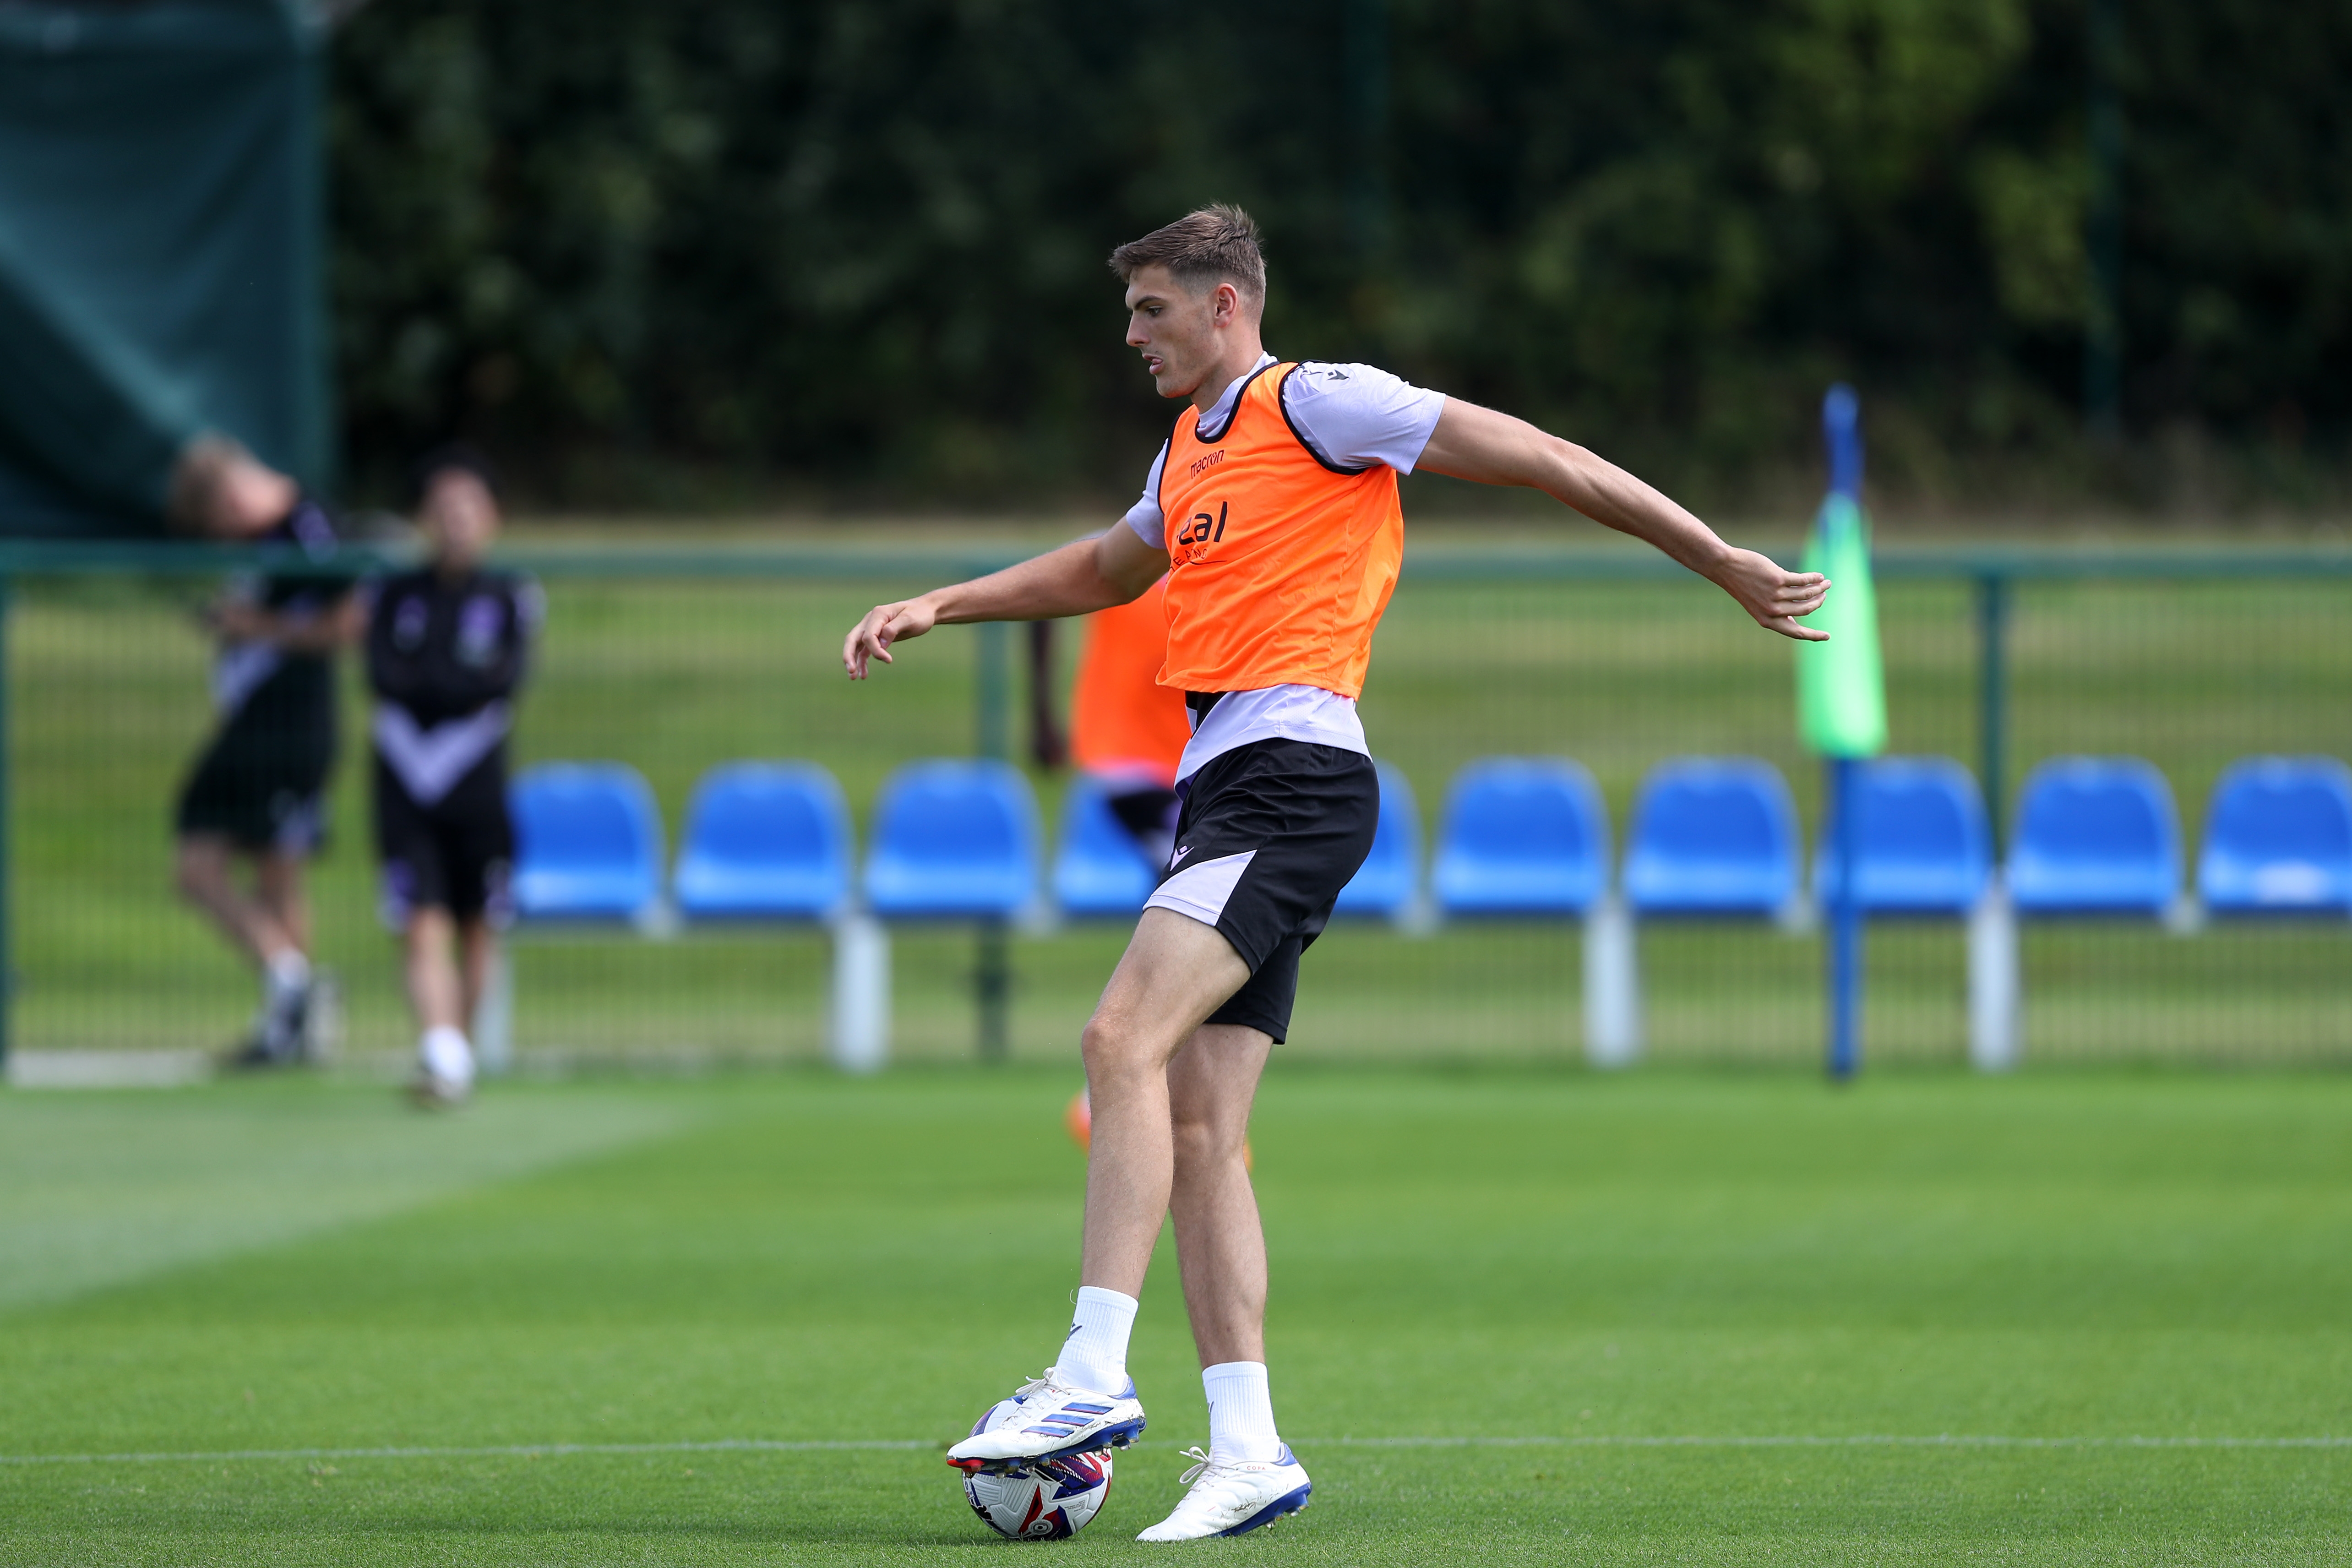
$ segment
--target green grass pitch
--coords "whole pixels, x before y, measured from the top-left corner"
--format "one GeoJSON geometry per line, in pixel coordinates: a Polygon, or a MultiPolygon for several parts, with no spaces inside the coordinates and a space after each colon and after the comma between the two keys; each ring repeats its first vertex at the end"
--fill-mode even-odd
{"type": "MultiPolygon", "coordinates": [[[[1265,1563],[2338,1563],[2352,1556],[2351,1082],[2323,1076],[2039,1075],[2003,1082],[1898,1072],[1837,1092],[1792,1074],[1319,1068],[1294,1064],[1269,1078],[1253,1138],[1276,1267],[1270,1325],[1278,1412],[1318,1483],[1314,1508],[1272,1532],[1185,1552],[1265,1563]]],[[[1167,1250],[1154,1268],[1132,1362],[1153,1419],[1097,1525],[1066,1547],[996,1542],[968,1514],[938,1448],[1051,1352],[1073,1277],[1082,1162],[1058,1126],[1070,1070],[912,1069],[866,1083],[807,1073],[494,1088],[464,1116],[426,1120],[350,1081],[226,1084],[174,1094],[0,1097],[0,1563],[908,1563],[1137,1556],[1205,1421],[1167,1250]],[[788,1446],[841,1439],[904,1445],[830,1451],[788,1446]]]]}

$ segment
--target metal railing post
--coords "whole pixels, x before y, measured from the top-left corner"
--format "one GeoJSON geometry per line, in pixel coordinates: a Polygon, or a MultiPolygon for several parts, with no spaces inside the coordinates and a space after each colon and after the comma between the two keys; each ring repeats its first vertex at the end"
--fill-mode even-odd
{"type": "Polygon", "coordinates": [[[1988,570],[1976,575],[1979,668],[1979,760],[1993,868],[1990,885],[1968,921],[1968,973],[1969,1058],[1979,1071],[2003,1071],[2013,1068],[2019,1059],[2021,971],[2017,923],[2004,884],[2002,868],[2005,831],[2008,703],[2006,650],[2011,584],[2006,574],[1988,570]]]}
{"type": "Polygon", "coordinates": [[[2120,383],[2123,351],[2123,304],[2121,294],[2124,245],[2125,121],[2118,83],[2123,30],[2122,0],[2090,0],[2085,43],[2088,66],[2085,100],[2089,181],[2084,235],[2091,286],[2084,348],[2084,403],[2087,433],[2100,446],[2114,447],[2121,441],[2120,383]]]}
{"type": "MultiPolygon", "coordinates": [[[[983,919],[979,931],[974,977],[978,1054],[983,1062],[1003,1061],[1009,1053],[1009,997],[1011,987],[1009,935],[1003,919],[983,919]]],[[[1010,637],[1006,623],[990,622],[981,624],[976,685],[976,749],[982,757],[1002,762],[1009,756],[1010,637]]]]}
{"type": "Polygon", "coordinates": [[[1988,571],[1976,577],[1979,667],[1979,774],[1985,795],[1991,853],[1998,863],[2005,838],[2007,689],[2005,646],[2009,613],[2010,584],[2005,574],[1988,571]]]}
{"type": "Polygon", "coordinates": [[[12,904],[14,864],[10,831],[13,754],[8,742],[13,709],[8,701],[11,578],[0,573],[0,1079],[4,1079],[6,1061],[14,1042],[13,1018],[16,980],[14,958],[12,904]]]}

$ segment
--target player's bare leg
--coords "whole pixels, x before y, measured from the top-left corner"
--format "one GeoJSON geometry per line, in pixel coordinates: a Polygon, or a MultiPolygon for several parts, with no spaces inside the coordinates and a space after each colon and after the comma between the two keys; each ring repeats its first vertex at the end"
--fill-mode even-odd
{"type": "Polygon", "coordinates": [[[1176,1159],[1171,1206],[1187,1308],[1202,1364],[1212,1424],[1212,1445],[1184,1479],[1192,1485],[1171,1516],[1139,1535],[1145,1541],[1176,1541],[1245,1532],[1307,1506],[1312,1483],[1276,1431],[1265,1360],[1264,1330],[1267,1271],[1262,1225],[1244,1156],[1248,1121],[1258,1082],[1273,1045],[1267,1034],[1245,1026],[1203,1025],[1168,1066],[1176,1159]]]}
{"type": "Polygon", "coordinates": [[[1264,1318],[1267,1289],[1267,1266],[1262,1223],[1244,1154],[1251,1105],[1273,1042],[1265,1033],[1241,1026],[1203,1025],[1177,1053],[1167,1068],[1175,1153],[1171,1211],[1186,1307],[1202,1368],[1231,1363],[1265,1363],[1264,1318]]]}
{"type": "Polygon", "coordinates": [[[1125,1370],[1128,1327],[1173,1191],[1176,1160],[1168,1065],[1207,1016],[1249,978],[1243,961],[1215,928],[1168,910],[1147,909],[1081,1039],[1093,1110],[1081,1279],[1075,1322],[1055,1366],[993,1408],[971,1435],[948,1450],[950,1463],[971,1471],[1012,1469],[1053,1458],[1125,1446],[1144,1429],[1143,1411],[1125,1370]]]}
{"type": "Polygon", "coordinates": [[[302,857],[274,851],[265,851],[255,858],[256,899],[292,946],[307,955],[311,950],[311,919],[305,882],[305,862],[302,857]]]}
{"type": "Polygon", "coordinates": [[[1139,1292],[1164,1216],[1170,1212],[1176,1163],[1169,1066],[1204,1019],[1250,978],[1246,964],[1214,928],[1168,910],[1148,909],[1081,1037],[1092,1117],[1081,1283],[1133,1296],[1139,1292]]]}
{"type": "Polygon", "coordinates": [[[410,999],[420,1028],[418,1072],[410,1086],[411,1097],[420,1105],[436,1109],[456,1107],[469,1097],[476,1070],[471,1046],[466,1033],[467,973],[461,973],[457,952],[459,927],[448,910],[437,904],[412,910],[404,932],[405,973],[410,999]]]}
{"type": "Polygon", "coordinates": [[[237,887],[235,872],[236,849],[227,838],[212,834],[192,834],[178,840],[175,862],[175,884],[182,896],[209,916],[237,949],[262,966],[277,952],[302,945],[283,927],[270,904],[237,887]]]}
{"type": "Polygon", "coordinates": [[[404,933],[404,967],[410,999],[420,1027],[426,1030],[444,1027],[462,1030],[466,1016],[462,1007],[460,977],[453,952],[456,925],[447,910],[435,905],[412,911],[404,933]]]}
{"type": "Polygon", "coordinates": [[[307,951],[307,907],[301,902],[298,872],[289,899],[282,856],[264,856],[257,858],[255,892],[249,894],[236,883],[236,847],[225,836],[192,833],[178,839],[175,855],[175,884],[182,896],[209,916],[233,944],[257,965],[263,977],[263,1003],[247,1039],[223,1058],[233,1067],[268,1067],[299,1060],[312,980],[307,951]]]}

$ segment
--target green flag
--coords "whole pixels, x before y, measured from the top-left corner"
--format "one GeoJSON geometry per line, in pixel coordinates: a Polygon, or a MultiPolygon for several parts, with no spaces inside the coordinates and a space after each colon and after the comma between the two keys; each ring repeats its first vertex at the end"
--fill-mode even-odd
{"type": "Polygon", "coordinates": [[[1807,748],[1825,757],[1855,759],[1875,755],[1885,749],[1887,731],[1884,681],[1866,516],[1849,494],[1832,490],[1821,506],[1802,559],[1803,570],[1824,573],[1833,584],[1827,600],[1805,623],[1832,634],[1827,641],[1796,644],[1800,731],[1807,748]]]}

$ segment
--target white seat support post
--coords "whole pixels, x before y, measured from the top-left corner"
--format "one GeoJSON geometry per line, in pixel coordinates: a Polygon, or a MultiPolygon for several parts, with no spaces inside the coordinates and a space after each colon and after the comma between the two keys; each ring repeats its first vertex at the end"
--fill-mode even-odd
{"type": "Polygon", "coordinates": [[[1635,923],[1629,906],[1620,894],[1604,894],[1587,913],[1583,934],[1585,1037],[1588,1063],[1600,1069],[1632,1066],[1643,1054],[1642,1015],[1635,923]]]}
{"type": "Polygon", "coordinates": [[[889,1055],[891,971],[889,934],[882,922],[868,913],[856,913],[841,916],[832,925],[834,949],[829,1048],[832,1062],[844,1071],[861,1074],[876,1072],[885,1066],[889,1055]]]}
{"type": "Polygon", "coordinates": [[[485,1077],[506,1077],[513,1067],[513,961],[503,934],[493,946],[482,990],[473,1016],[471,1040],[478,1068],[485,1077]]]}
{"type": "Polygon", "coordinates": [[[2018,929],[2014,908],[1997,877],[1968,916],[1969,1061],[1978,1071],[1995,1072],[2014,1069],[2021,1058],[2021,984],[2018,929]]]}

